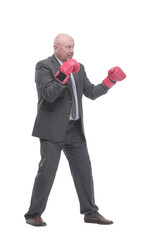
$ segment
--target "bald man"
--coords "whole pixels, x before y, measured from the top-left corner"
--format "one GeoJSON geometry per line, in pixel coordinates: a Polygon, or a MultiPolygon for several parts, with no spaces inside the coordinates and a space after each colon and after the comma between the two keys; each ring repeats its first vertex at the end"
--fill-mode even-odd
{"type": "MultiPolygon", "coordinates": [[[[83,120],[82,99],[83,95],[93,100],[107,93],[110,88],[126,77],[124,72],[118,67],[114,67],[108,71],[108,76],[98,85],[91,84],[85,72],[84,66],[73,59],[74,51],[74,41],[72,37],[67,34],[58,34],[54,41],[54,54],[46,59],[38,62],[36,65],[35,79],[38,95],[38,108],[32,135],[39,138],[40,142],[41,158],[37,175],[36,176],[33,188],[30,206],[28,211],[25,215],[26,223],[35,226],[47,226],[41,216],[45,209],[50,192],[54,181],[62,149],[68,161],[80,204],[80,213],[84,215],[84,221],[87,223],[94,223],[108,225],[114,223],[104,218],[98,211],[99,209],[95,203],[94,194],[94,190],[91,164],[88,152],[84,130],[83,120]]],[[[65,213],[60,213],[64,222],[66,218],[65,213]]]]}

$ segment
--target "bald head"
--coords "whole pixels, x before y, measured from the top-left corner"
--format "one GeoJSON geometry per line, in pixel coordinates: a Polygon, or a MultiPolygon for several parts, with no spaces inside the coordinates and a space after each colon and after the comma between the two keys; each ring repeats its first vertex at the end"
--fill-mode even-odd
{"type": "Polygon", "coordinates": [[[74,41],[72,37],[69,35],[64,33],[60,33],[62,34],[59,34],[55,37],[54,44],[55,45],[61,44],[66,41],[69,40],[69,39],[74,41]]]}
{"type": "Polygon", "coordinates": [[[64,63],[66,61],[72,58],[74,53],[74,42],[73,38],[70,35],[62,33],[57,35],[54,41],[54,53],[58,59],[64,63]]]}

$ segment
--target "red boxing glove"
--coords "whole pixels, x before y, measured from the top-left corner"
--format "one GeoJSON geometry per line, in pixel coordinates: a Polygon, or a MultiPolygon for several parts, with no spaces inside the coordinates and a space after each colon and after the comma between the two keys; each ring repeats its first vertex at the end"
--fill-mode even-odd
{"type": "Polygon", "coordinates": [[[118,67],[114,67],[108,71],[108,77],[103,80],[103,85],[104,85],[110,88],[114,85],[115,85],[117,81],[121,81],[125,79],[126,77],[126,75],[121,68],[117,66],[118,67]]]}
{"type": "Polygon", "coordinates": [[[63,84],[65,84],[70,76],[71,73],[75,73],[79,71],[80,67],[79,63],[75,60],[74,59],[70,59],[67,61],[62,65],[61,64],[60,71],[57,72],[55,76],[55,79],[62,83],[63,84]]]}

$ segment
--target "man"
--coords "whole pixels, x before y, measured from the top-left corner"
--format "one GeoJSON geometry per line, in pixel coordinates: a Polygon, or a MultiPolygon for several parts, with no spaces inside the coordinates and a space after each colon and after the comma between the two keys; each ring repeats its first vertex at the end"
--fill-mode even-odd
{"type": "Polygon", "coordinates": [[[63,151],[68,160],[79,200],[80,204],[80,210],[81,214],[84,214],[84,220],[86,223],[111,224],[114,223],[106,219],[98,213],[98,208],[95,203],[94,196],[94,191],[91,164],[87,148],[83,124],[82,99],[83,94],[90,99],[95,99],[100,96],[107,93],[109,89],[119,81],[123,80],[126,76],[124,72],[117,66],[108,71],[108,77],[104,79],[102,83],[95,85],[91,84],[85,73],[84,66],[72,58],[74,53],[74,41],[72,37],[66,34],[59,34],[54,41],[54,54],[50,57],[37,63],[36,68],[35,79],[38,95],[38,109],[32,135],[40,139],[41,153],[41,158],[37,175],[34,183],[30,207],[27,213],[25,214],[26,222],[33,226],[45,226],[46,224],[41,217],[41,216],[45,209],[48,197],[54,181],[60,158],[61,151],[63,151]]]}

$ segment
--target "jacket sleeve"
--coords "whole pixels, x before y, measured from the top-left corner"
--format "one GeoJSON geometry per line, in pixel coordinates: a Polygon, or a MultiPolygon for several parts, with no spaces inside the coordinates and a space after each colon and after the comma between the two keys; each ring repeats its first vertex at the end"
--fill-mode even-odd
{"type": "Polygon", "coordinates": [[[91,99],[94,100],[99,97],[107,93],[109,89],[107,86],[103,86],[103,84],[102,83],[97,85],[92,84],[89,80],[87,76],[83,65],[81,65],[83,70],[83,80],[84,84],[83,89],[83,93],[86,97],[91,99]]]}
{"type": "Polygon", "coordinates": [[[62,84],[55,80],[50,69],[49,68],[43,61],[41,61],[36,64],[35,79],[37,90],[39,94],[41,94],[44,99],[48,102],[54,102],[58,97],[66,88],[66,86],[62,84]]]}

